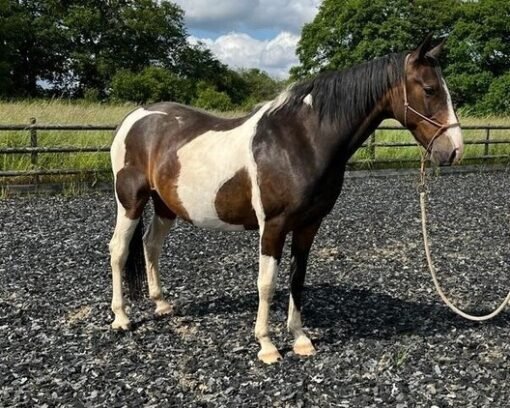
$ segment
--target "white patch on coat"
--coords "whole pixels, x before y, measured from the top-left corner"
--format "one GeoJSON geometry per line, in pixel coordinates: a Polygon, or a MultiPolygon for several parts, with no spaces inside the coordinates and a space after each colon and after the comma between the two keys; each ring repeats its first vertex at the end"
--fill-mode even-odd
{"type": "MultiPolygon", "coordinates": [[[[459,161],[463,154],[464,146],[462,134],[461,130],[460,126],[455,126],[446,130],[445,134],[449,137],[453,145],[457,151],[455,158],[455,161],[459,161]]],[[[448,88],[443,78],[442,81],[442,85],[444,88],[447,97],[448,117],[448,124],[453,124],[459,121],[457,118],[454,111],[451,97],[448,88]]]]}
{"type": "Polygon", "coordinates": [[[255,328],[255,335],[259,340],[269,336],[268,328],[268,319],[271,300],[275,290],[278,267],[278,263],[276,259],[271,256],[259,254],[259,271],[257,283],[259,294],[259,302],[257,318],[255,328]]]}
{"type": "MultiPolygon", "coordinates": [[[[149,115],[156,114],[168,115],[164,112],[158,111],[148,111],[143,108],[139,108],[128,115],[123,121],[116,133],[110,149],[111,162],[114,179],[114,186],[116,182],[118,172],[124,167],[125,163],[126,150],[125,141],[126,138],[133,125],[139,120],[149,115]]],[[[114,190],[118,211],[123,208],[118,198],[115,186],[114,190]]]]}
{"type": "Polygon", "coordinates": [[[137,121],[149,115],[156,114],[168,115],[164,112],[158,111],[149,111],[143,108],[139,108],[128,115],[123,121],[116,133],[110,149],[111,161],[114,178],[116,180],[116,173],[124,167],[126,151],[125,144],[125,140],[130,130],[137,121]]]}
{"type": "Polygon", "coordinates": [[[303,103],[304,103],[310,106],[311,107],[313,107],[313,98],[311,94],[309,94],[303,99],[303,103]]]}
{"type": "Polygon", "coordinates": [[[179,126],[182,126],[184,123],[184,121],[181,116],[176,116],[175,118],[177,121],[179,126]]]}
{"type": "Polygon", "coordinates": [[[129,249],[129,245],[139,220],[132,220],[126,216],[120,203],[117,198],[117,218],[114,233],[109,244],[110,258],[110,262],[112,273],[112,300],[111,307],[114,314],[115,318],[112,324],[113,329],[129,330],[130,322],[125,309],[125,301],[122,289],[122,274],[128,255],[129,249]]]}
{"type": "Polygon", "coordinates": [[[245,122],[236,128],[224,131],[208,131],[186,144],[177,151],[178,160],[180,165],[180,171],[177,183],[177,194],[190,219],[195,225],[208,228],[230,230],[243,230],[245,226],[229,224],[219,219],[215,205],[216,196],[221,187],[240,170],[247,169],[252,186],[252,204],[258,218],[261,213],[261,207],[260,194],[258,186],[256,165],[253,157],[252,144],[259,120],[272,104],[268,103],[245,122]]]}

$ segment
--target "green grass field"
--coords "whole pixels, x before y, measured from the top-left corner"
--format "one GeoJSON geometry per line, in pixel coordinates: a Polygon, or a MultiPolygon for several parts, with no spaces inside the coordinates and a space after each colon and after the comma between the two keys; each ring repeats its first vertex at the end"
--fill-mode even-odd
{"type": "MultiPolygon", "coordinates": [[[[134,104],[117,105],[57,100],[36,100],[23,102],[0,102],[0,125],[29,124],[30,118],[35,117],[38,124],[113,125],[117,125],[127,113],[135,108],[134,104]]],[[[96,169],[109,170],[109,153],[39,153],[37,166],[33,165],[29,154],[0,154],[0,170],[57,169],[96,169]]],[[[113,136],[111,131],[38,131],[38,146],[45,146],[74,147],[97,146],[109,146],[113,136]]],[[[395,160],[418,159],[420,155],[418,147],[375,147],[375,160],[395,160]]],[[[30,146],[30,133],[26,131],[0,131],[0,148],[11,147],[30,146]]],[[[376,135],[376,142],[414,142],[410,132],[384,130],[377,130],[376,135]]],[[[470,118],[460,117],[462,125],[499,125],[510,126],[510,117],[470,118]]],[[[352,160],[364,161],[364,167],[372,167],[371,151],[366,148],[358,151],[352,160]]],[[[465,152],[466,163],[473,156],[484,155],[484,145],[467,145],[465,152]]],[[[488,155],[510,155],[510,144],[490,145],[488,155]]],[[[485,130],[464,130],[464,140],[484,140],[486,136],[485,130]]],[[[78,177],[78,181],[102,180],[111,177],[108,172],[78,177]]],[[[503,139],[510,140],[510,130],[491,130],[490,139],[503,139]]],[[[61,177],[50,176],[41,178],[42,181],[54,181],[77,180],[77,176],[61,177]]],[[[0,184],[27,181],[20,178],[0,179],[0,184]]],[[[394,126],[399,125],[394,121],[385,121],[382,126],[394,126]]],[[[233,116],[243,114],[240,112],[230,112],[224,115],[233,116]]],[[[403,161],[400,166],[406,166],[403,161]]]]}

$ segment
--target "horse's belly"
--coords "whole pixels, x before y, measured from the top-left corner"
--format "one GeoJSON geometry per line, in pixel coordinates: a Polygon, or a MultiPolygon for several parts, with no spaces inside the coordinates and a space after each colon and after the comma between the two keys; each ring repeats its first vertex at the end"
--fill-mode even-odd
{"type": "Polygon", "coordinates": [[[236,136],[230,136],[227,141],[223,140],[226,136],[224,132],[214,132],[214,134],[204,135],[199,137],[178,151],[179,175],[177,182],[176,194],[190,221],[195,225],[207,228],[227,230],[242,230],[246,228],[252,229],[257,226],[257,220],[251,202],[251,193],[252,185],[248,169],[249,159],[248,139],[236,136]]]}

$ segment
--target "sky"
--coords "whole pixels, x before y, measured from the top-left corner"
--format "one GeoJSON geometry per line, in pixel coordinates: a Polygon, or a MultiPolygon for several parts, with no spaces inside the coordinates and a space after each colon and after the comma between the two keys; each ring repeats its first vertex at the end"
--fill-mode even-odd
{"type": "Polygon", "coordinates": [[[302,27],[305,23],[311,22],[317,13],[321,0],[173,0],[185,11],[185,22],[190,35],[189,41],[193,43],[201,41],[214,53],[219,60],[233,68],[258,68],[264,70],[274,77],[281,79],[287,78],[290,67],[299,63],[295,52],[302,27]]]}

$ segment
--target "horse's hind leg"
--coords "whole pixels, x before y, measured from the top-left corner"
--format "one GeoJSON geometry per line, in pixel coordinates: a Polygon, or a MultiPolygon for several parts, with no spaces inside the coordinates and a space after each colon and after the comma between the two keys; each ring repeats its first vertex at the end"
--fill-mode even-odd
{"type": "Polygon", "coordinates": [[[153,193],[153,198],[155,213],[150,226],[144,237],[144,250],[145,254],[149,296],[155,303],[156,308],[154,312],[158,315],[162,315],[170,313],[172,309],[171,305],[165,300],[162,294],[159,270],[159,260],[164,240],[168,232],[175,224],[176,215],[169,209],[165,205],[157,194],[153,193]]]}
{"type": "Polygon", "coordinates": [[[117,206],[117,217],[114,233],[109,245],[111,259],[112,279],[112,300],[111,307],[115,317],[111,328],[126,330],[130,329],[130,322],[125,309],[125,301],[122,288],[122,279],[123,273],[129,253],[130,244],[149,196],[149,189],[144,174],[134,169],[124,168],[117,173],[115,186],[116,190],[117,206]]]}

